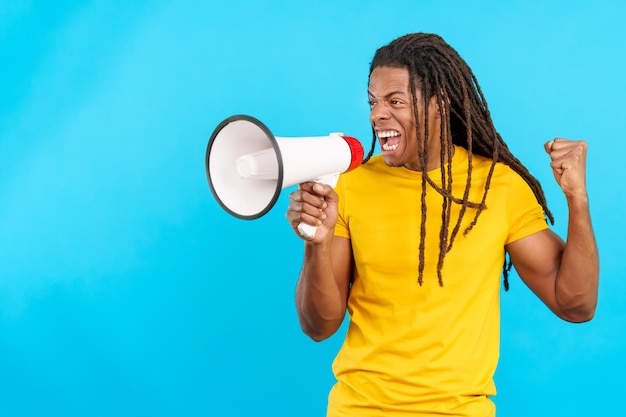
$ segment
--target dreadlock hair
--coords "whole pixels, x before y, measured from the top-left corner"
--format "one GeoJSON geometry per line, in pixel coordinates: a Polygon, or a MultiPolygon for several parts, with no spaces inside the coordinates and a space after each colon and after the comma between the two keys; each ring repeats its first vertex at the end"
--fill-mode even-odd
{"type": "MultiPolygon", "coordinates": [[[[369,77],[377,67],[407,68],[409,72],[410,90],[412,96],[417,138],[424,138],[417,143],[421,159],[422,184],[418,283],[422,284],[424,267],[426,224],[426,214],[425,197],[428,184],[443,196],[442,227],[440,231],[439,256],[437,270],[439,284],[443,286],[442,271],[445,256],[451,249],[468,208],[476,209],[473,220],[463,233],[467,234],[476,224],[480,215],[485,208],[485,203],[496,162],[505,163],[521,176],[530,187],[549,220],[554,225],[554,219],[549,209],[540,183],[510,151],[493,124],[487,104],[477,80],[471,69],[455,50],[445,42],[443,38],[434,34],[416,33],[403,36],[378,49],[371,63],[369,77]],[[428,100],[434,96],[438,99],[441,124],[441,188],[427,174],[428,112],[428,100]],[[453,144],[467,149],[469,155],[467,180],[462,198],[452,195],[452,175],[451,164],[447,164],[447,169],[443,168],[446,160],[451,161],[453,144]],[[485,182],[483,195],[480,202],[469,201],[472,170],[472,155],[478,155],[491,159],[492,163],[485,182]],[[425,125],[422,136],[417,104],[418,90],[422,93],[425,125]],[[450,233],[452,203],[461,205],[459,215],[450,233]]],[[[508,275],[512,265],[505,254],[503,269],[505,291],[509,288],[508,275]]],[[[373,154],[377,138],[373,129],[372,147],[362,163],[367,162],[373,154]]]]}

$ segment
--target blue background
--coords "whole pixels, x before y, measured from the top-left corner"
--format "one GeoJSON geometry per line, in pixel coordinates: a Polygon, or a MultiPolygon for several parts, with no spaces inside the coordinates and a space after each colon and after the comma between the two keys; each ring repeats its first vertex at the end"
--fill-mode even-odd
{"type": "Polygon", "coordinates": [[[319,1],[315,2],[227,0],[197,1],[0,1],[0,416],[322,416],[333,377],[329,368],[346,328],[324,343],[312,343],[300,331],[292,298],[303,249],[284,218],[289,190],[284,191],[273,211],[252,223],[232,218],[213,200],[204,176],[204,152],[214,126],[230,115],[244,113],[259,118],[278,136],[312,136],[341,131],[370,143],[366,89],[368,65],[376,48],[407,32],[439,32],[472,65],[487,98],[497,127],[514,152],[542,182],[556,220],[555,230],[565,236],[567,217],[566,202],[551,174],[542,143],[557,136],[589,141],[588,182],[593,220],[601,255],[600,303],[594,321],[578,326],[557,319],[513,276],[510,291],[502,296],[502,356],[496,376],[499,393],[496,399],[500,416],[579,416],[613,414],[623,402],[626,341],[626,292],[623,243],[625,194],[623,168],[626,8],[621,0],[565,1],[319,1]]]}

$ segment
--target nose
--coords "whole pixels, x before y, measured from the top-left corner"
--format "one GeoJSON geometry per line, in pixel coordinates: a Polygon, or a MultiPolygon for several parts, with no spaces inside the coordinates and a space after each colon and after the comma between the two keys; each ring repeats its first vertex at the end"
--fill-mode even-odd
{"type": "Polygon", "coordinates": [[[384,102],[380,102],[375,104],[371,107],[370,114],[370,119],[372,123],[375,123],[382,120],[386,120],[390,118],[390,113],[388,108],[384,102]]]}

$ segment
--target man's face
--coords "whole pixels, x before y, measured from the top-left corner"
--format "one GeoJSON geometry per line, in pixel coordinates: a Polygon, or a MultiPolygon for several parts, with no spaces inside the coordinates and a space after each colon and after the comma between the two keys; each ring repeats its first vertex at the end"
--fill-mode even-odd
{"type": "MultiPolygon", "coordinates": [[[[403,166],[409,169],[420,170],[420,161],[416,131],[416,124],[413,109],[413,103],[409,80],[409,72],[407,68],[384,67],[378,67],[371,72],[368,92],[370,103],[370,121],[377,135],[382,155],[386,164],[390,166],[403,166]]],[[[434,125],[437,121],[436,100],[431,100],[432,107],[429,107],[429,142],[435,140],[439,142],[438,130],[440,124],[434,125]],[[433,137],[432,133],[438,135],[433,137]]],[[[418,113],[423,120],[423,109],[421,91],[417,91],[418,113]]],[[[425,126],[422,119],[420,125],[425,126]]]]}

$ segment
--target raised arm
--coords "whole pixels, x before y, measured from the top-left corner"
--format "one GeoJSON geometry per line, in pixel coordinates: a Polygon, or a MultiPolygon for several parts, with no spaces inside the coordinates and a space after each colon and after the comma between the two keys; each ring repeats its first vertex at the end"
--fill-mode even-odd
{"type": "Polygon", "coordinates": [[[300,184],[300,189],[290,195],[290,202],[287,217],[294,231],[305,241],[303,264],[296,289],[296,305],[302,330],[314,340],[319,341],[326,339],[336,332],[344,319],[352,270],[353,258],[350,240],[334,236],[334,229],[337,219],[337,195],[330,186],[314,183],[300,184]],[[302,221],[318,227],[314,238],[306,239],[299,234],[297,226],[302,221]]]}
{"type": "Polygon", "coordinates": [[[574,141],[558,138],[545,144],[546,151],[550,156],[554,176],[566,196],[569,212],[567,239],[565,242],[550,230],[537,233],[509,244],[506,248],[519,275],[534,293],[556,314],[565,320],[573,322],[582,322],[590,320],[594,315],[598,299],[599,259],[598,250],[591,223],[586,185],[586,161],[587,143],[583,141],[574,141]]]}

